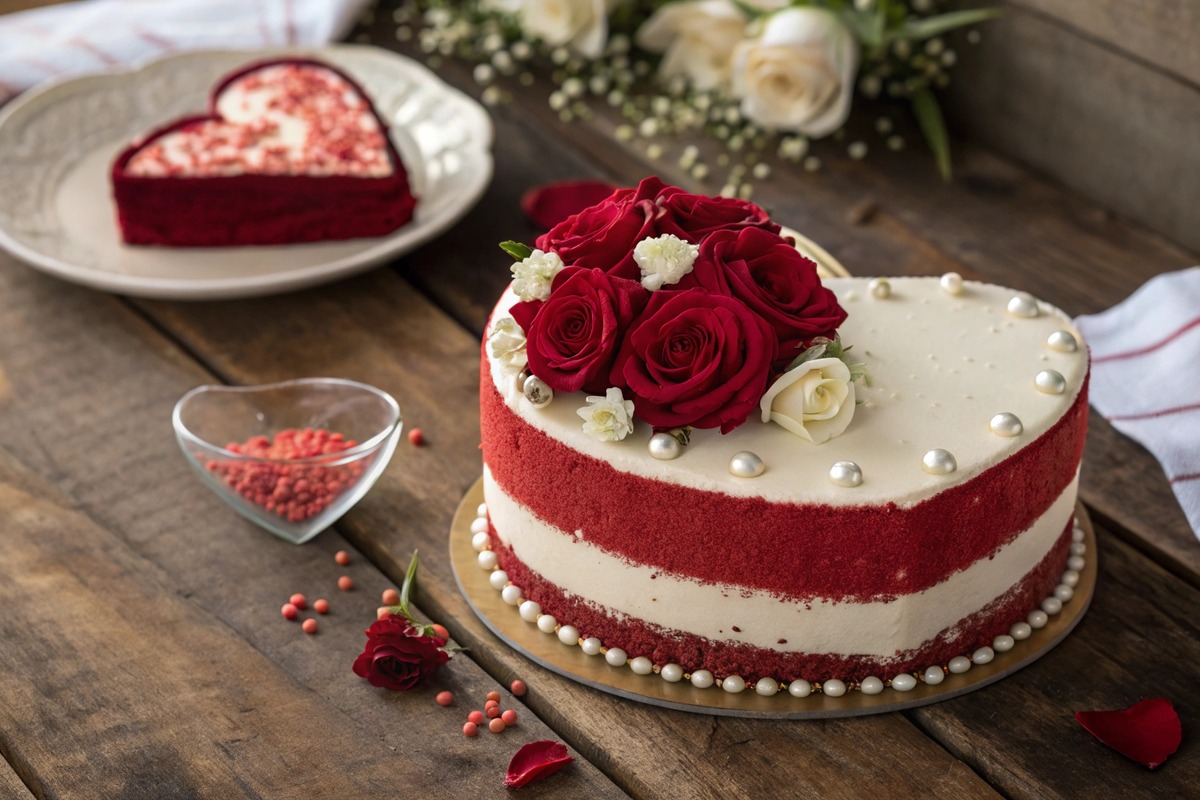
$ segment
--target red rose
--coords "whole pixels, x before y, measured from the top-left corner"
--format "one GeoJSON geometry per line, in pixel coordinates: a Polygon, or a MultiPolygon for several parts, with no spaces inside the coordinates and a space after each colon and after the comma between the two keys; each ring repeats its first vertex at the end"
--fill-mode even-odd
{"type": "Polygon", "coordinates": [[[363,652],[357,657],[353,665],[353,671],[374,686],[399,691],[409,690],[449,660],[450,656],[443,649],[447,640],[434,636],[426,636],[401,615],[391,615],[375,621],[366,632],[368,640],[363,652]]]}
{"type": "Polygon", "coordinates": [[[658,429],[688,426],[699,428],[720,427],[724,434],[743,423],[756,408],[765,391],[772,363],[777,356],[778,344],[770,325],[738,299],[695,288],[684,291],[657,291],[627,334],[612,371],[612,384],[625,383],[634,397],[636,415],[658,429]]]}
{"type": "Polygon", "coordinates": [[[740,300],[770,324],[779,340],[778,367],[789,363],[801,349],[818,336],[831,338],[847,316],[833,292],[822,285],[815,264],[778,236],[757,228],[746,228],[740,231],[722,231],[713,234],[702,242],[692,271],[680,282],[679,287],[701,286],[711,292],[730,295],[740,300]]]}
{"type": "Polygon", "coordinates": [[[649,292],[636,282],[608,274],[602,270],[568,267],[556,274],[548,300],[517,303],[511,310],[512,316],[525,332],[529,371],[557,391],[571,392],[581,390],[603,395],[608,387],[614,385],[624,388],[624,384],[609,384],[610,370],[626,330],[649,300],[649,292]]]}
{"type": "Polygon", "coordinates": [[[535,241],[536,247],[546,252],[555,252],[566,265],[603,269],[628,278],[637,279],[641,273],[631,255],[635,245],[644,238],[657,236],[656,223],[662,212],[653,199],[664,185],[656,178],[647,178],[635,189],[619,189],[605,200],[565,219],[535,241]]]}
{"type": "Polygon", "coordinates": [[[666,213],[663,222],[659,226],[663,233],[672,233],[692,243],[702,242],[705,237],[718,231],[737,230],[752,228],[778,233],[781,229],[779,225],[772,222],[766,212],[758,205],[742,199],[706,196],[689,193],[677,187],[666,187],[656,196],[657,203],[666,213]]]}

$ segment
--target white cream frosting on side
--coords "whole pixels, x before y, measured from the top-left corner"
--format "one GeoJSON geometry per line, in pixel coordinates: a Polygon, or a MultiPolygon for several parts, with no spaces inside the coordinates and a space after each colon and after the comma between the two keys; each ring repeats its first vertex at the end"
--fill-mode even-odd
{"type": "Polygon", "coordinates": [[[653,567],[634,564],[588,543],[582,535],[552,527],[505,493],[484,467],[484,493],[489,515],[502,542],[528,567],[569,594],[598,605],[616,618],[632,617],[665,628],[697,634],[711,640],[745,644],[776,651],[876,657],[883,660],[918,647],[1004,595],[1045,557],[1072,517],[1079,475],[1032,525],[994,553],[924,591],[885,602],[834,602],[817,598],[805,603],[782,600],[772,593],[694,580],[653,567]]]}
{"type": "MultiPolygon", "coordinates": [[[[576,450],[602,460],[624,472],[695,489],[780,502],[843,505],[895,504],[906,508],[979,475],[1047,432],[1073,404],[1087,375],[1088,357],[1082,338],[1062,311],[1039,302],[1039,315],[1030,319],[1009,314],[1006,306],[1018,291],[967,280],[958,296],[943,291],[937,278],[890,278],[891,297],[873,299],[865,278],[825,279],[849,314],[839,333],[854,358],[865,363],[875,378],[874,387],[856,387],[860,404],[846,432],[822,445],[812,444],[774,424],[760,422],[757,407],[749,421],[725,437],[715,430],[694,431],[680,458],[667,462],[654,459],[646,448],[653,430],[639,421],[633,434],[618,442],[597,442],[584,432],[575,411],[584,404],[583,393],[557,394],[549,407],[534,408],[516,388],[516,370],[488,356],[492,378],[505,403],[525,422],[576,450]],[[729,457],[744,449],[760,455],[767,471],[757,478],[736,478],[728,472],[729,457]],[[837,461],[854,461],[864,473],[860,487],[835,487],[828,480],[829,469],[837,461]],[[957,470],[947,475],[929,475],[920,468],[924,454],[937,448],[948,450],[957,460],[957,470]],[[988,427],[993,415],[1010,411],[1022,421],[1024,433],[1011,439],[998,436],[988,427]],[[1034,378],[1041,370],[1055,370],[1065,377],[1066,391],[1048,395],[1035,389],[1034,378]],[[1069,330],[1081,344],[1075,352],[1063,353],[1045,345],[1050,333],[1069,330]]],[[[508,290],[498,303],[492,319],[504,318],[517,298],[508,290]]]]}

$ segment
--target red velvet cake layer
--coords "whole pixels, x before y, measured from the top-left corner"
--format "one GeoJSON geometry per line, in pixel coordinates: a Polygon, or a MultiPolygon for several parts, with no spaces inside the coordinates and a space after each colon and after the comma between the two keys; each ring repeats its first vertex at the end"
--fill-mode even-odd
{"type": "Polygon", "coordinates": [[[800,506],[702,491],[617,471],[606,462],[571,449],[527,423],[506,406],[491,380],[486,357],[483,362],[481,408],[484,455],[495,480],[508,495],[552,526],[564,531],[582,531],[585,541],[635,563],[657,567],[674,574],[770,592],[792,599],[879,600],[922,591],[995,552],[1040,517],[1072,481],[1083,450],[1087,413],[1086,382],[1069,410],[1049,431],[985,473],[907,509],[896,506],[800,506]],[[595,488],[603,486],[603,502],[596,502],[595,488]],[[663,513],[663,509],[686,509],[686,513],[663,513]]]}
{"type": "Polygon", "coordinates": [[[542,612],[554,616],[560,623],[574,625],[583,637],[598,637],[606,647],[620,647],[631,657],[645,656],[658,665],[678,663],[687,673],[702,668],[710,671],[719,679],[729,675],[741,675],[751,686],[758,677],[772,677],[785,682],[800,678],[813,682],[836,678],[856,681],[872,675],[883,678],[906,672],[916,672],[932,665],[944,665],[953,657],[970,654],[979,647],[991,645],[995,637],[1007,633],[1013,624],[1023,620],[1059,584],[1071,541],[1071,521],[1046,556],[1007,593],[916,648],[885,661],[867,656],[776,651],[743,644],[711,641],[694,634],[666,629],[635,619],[617,618],[603,608],[566,593],[525,566],[500,540],[494,528],[489,531],[500,563],[512,582],[521,587],[523,596],[540,604],[542,612]]]}

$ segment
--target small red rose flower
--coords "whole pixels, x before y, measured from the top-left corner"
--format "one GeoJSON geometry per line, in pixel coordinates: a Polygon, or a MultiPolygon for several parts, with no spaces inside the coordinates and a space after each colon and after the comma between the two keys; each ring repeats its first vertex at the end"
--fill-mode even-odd
{"type": "Polygon", "coordinates": [[[529,371],[557,391],[572,392],[582,389],[602,396],[608,387],[625,385],[609,383],[609,373],[626,330],[648,301],[650,293],[637,282],[613,276],[601,270],[566,267],[555,277],[548,300],[517,303],[511,310],[512,316],[525,332],[529,371]]]}
{"type": "Polygon", "coordinates": [[[635,189],[620,189],[601,202],[567,218],[537,239],[535,244],[538,249],[556,253],[566,265],[600,269],[631,279],[638,279],[640,272],[631,254],[635,246],[642,239],[659,235],[656,225],[663,212],[654,199],[664,184],[656,178],[647,178],[635,189]]]}
{"type": "Polygon", "coordinates": [[[714,233],[702,242],[692,271],[680,282],[679,287],[700,286],[713,293],[730,295],[741,300],[771,325],[780,341],[777,368],[784,366],[817,336],[831,338],[847,316],[833,292],[822,285],[815,263],[801,254],[790,244],[776,235],[758,228],[745,228],[738,231],[721,231],[714,233]]]}
{"type": "Polygon", "coordinates": [[[449,660],[450,656],[443,649],[447,640],[438,637],[425,635],[401,615],[389,615],[373,623],[366,632],[368,640],[363,652],[357,657],[353,665],[353,671],[373,686],[398,691],[405,691],[411,689],[449,660]]]}
{"type": "Polygon", "coordinates": [[[1131,759],[1143,764],[1152,769],[1160,765],[1179,748],[1182,736],[1181,724],[1178,715],[1170,701],[1164,698],[1152,698],[1140,702],[1127,709],[1107,711],[1084,711],[1075,713],[1075,719],[1090,733],[1102,742],[1131,759]]]}
{"type": "Polygon", "coordinates": [[[646,308],[630,328],[614,364],[611,377],[612,385],[627,385],[634,399],[637,416],[656,428],[692,427],[699,428],[719,428],[725,434],[745,422],[765,392],[771,366],[778,354],[777,339],[769,323],[738,299],[695,288],[685,291],[655,291],[646,308]]]}
{"type": "Polygon", "coordinates": [[[574,760],[568,753],[566,746],[560,743],[549,740],[532,742],[521,747],[511,760],[506,773],[505,786],[511,788],[518,788],[545,778],[566,766],[574,760]]]}

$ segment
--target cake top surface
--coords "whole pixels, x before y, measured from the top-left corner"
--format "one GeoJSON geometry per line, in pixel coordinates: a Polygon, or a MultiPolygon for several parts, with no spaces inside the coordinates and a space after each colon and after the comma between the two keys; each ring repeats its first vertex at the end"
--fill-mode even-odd
{"type": "MultiPolygon", "coordinates": [[[[823,281],[849,314],[838,330],[856,360],[864,363],[873,375],[874,386],[857,386],[857,405],[845,432],[817,445],[756,416],[724,436],[716,429],[694,430],[680,457],[667,462],[654,458],[647,448],[654,429],[641,422],[621,441],[599,441],[584,430],[577,410],[585,405],[585,392],[558,393],[549,405],[536,409],[518,387],[517,371],[488,353],[492,378],[505,403],[529,424],[588,456],[604,460],[618,470],[699,489],[787,502],[839,505],[882,504],[912,505],[980,474],[1046,433],[1071,408],[1082,388],[1089,368],[1086,349],[1067,316],[1056,308],[1000,286],[964,281],[958,294],[951,294],[934,278],[890,278],[890,296],[874,297],[867,278],[836,278],[823,281]],[[758,455],[766,470],[755,478],[731,475],[730,458],[744,450],[758,455]],[[854,462],[861,470],[862,484],[851,487],[831,483],[831,466],[842,461],[854,462]],[[923,464],[927,452],[945,449],[957,464],[953,471],[931,474],[923,464]],[[1050,343],[1051,336],[1064,330],[1079,344],[1073,350],[1050,343]],[[1012,420],[992,421],[999,414],[1015,415],[1022,430],[1014,436],[1012,420]]],[[[497,304],[491,324],[505,317],[518,300],[511,288],[497,304]]]]}
{"type": "Polygon", "coordinates": [[[136,177],[215,177],[247,174],[327,176],[386,177],[394,172],[386,137],[367,97],[338,71],[318,63],[289,60],[253,69],[224,83],[214,100],[211,117],[195,118],[152,138],[129,160],[125,172],[136,177]]]}

